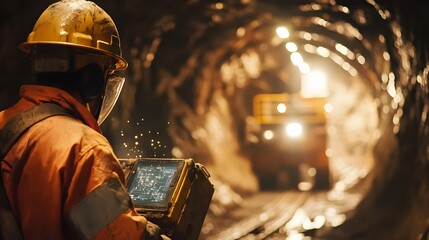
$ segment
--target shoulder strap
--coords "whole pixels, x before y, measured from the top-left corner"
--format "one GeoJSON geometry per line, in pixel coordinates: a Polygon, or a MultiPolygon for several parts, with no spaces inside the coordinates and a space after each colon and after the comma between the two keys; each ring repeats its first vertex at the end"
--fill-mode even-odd
{"type": "Polygon", "coordinates": [[[17,115],[10,120],[0,131],[0,160],[2,161],[5,156],[9,150],[13,145],[26,130],[33,125],[49,117],[56,115],[60,115],[73,116],[69,111],[55,103],[43,103],[32,108],[17,115]]]}
{"type": "MultiPolygon", "coordinates": [[[[33,125],[51,116],[60,115],[73,116],[69,111],[54,103],[43,103],[32,108],[15,116],[5,125],[3,129],[0,129],[0,161],[2,161],[9,150],[24,132],[33,125]]],[[[14,239],[19,240],[23,239],[22,234],[13,213],[4,188],[2,171],[0,174],[0,239],[14,239]]]]}

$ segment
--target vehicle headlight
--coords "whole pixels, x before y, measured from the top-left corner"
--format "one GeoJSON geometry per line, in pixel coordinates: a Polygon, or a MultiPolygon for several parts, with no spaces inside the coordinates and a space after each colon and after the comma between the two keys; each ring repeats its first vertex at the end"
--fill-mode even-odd
{"type": "Polygon", "coordinates": [[[287,124],[285,129],[286,131],[287,136],[294,138],[299,137],[301,136],[303,132],[303,128],[302,124],[301,124],[297,122],[295,122],[287,124]]]}
{"type": "Polygon", "coordinates": [[[263,136],[266,140],[270,140],[273,139],[274,136],[274,132],[270,130],[266,130],[265,132],[264,130],[263,136]]]}

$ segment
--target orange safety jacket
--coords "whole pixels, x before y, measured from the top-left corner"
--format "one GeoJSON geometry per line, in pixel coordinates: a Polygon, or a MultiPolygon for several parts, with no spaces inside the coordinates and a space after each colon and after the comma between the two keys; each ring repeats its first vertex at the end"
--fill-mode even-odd
{"type": "Polygon", "coordinates": [[[12,147],[1,164],[1,168],[6,192],[16,219],[21,228],[24,239],[56,239],[74,239],[78,236],[85,239],[144,239],[145,229],[147,220],[135,211],[129,196],[124,187],[125,181],[123,171],[107,139],[101,135],[101,131],[96,121],[87,108],[64,91],[56,88],[41,86],[26,85],[22,87],[20,93],[21,99],[12,107],[0,112],[0,129],[14,116],[44,102],[53,102],[72,112],[77,118],[65,116],[53,116],[37,123],[28,129],[12,147]]]}

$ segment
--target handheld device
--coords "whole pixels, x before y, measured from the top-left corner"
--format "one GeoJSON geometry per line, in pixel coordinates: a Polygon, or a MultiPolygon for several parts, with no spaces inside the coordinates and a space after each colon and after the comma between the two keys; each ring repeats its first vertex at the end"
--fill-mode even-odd
{"type": "Polygon", "coordinates": [[[197,240],[199,236],[214,190],[213,186],[209,180],[210,175],[203,165],[196,163],[191,159],[165,159],[146,158],[142,159],[120,159],[127,177],[127,182],[126,186],[138,213],[142,214],[149,220],[159,225],[163,230],[167,231],[165,234],[176,239],[180,239],[197,240]]]}

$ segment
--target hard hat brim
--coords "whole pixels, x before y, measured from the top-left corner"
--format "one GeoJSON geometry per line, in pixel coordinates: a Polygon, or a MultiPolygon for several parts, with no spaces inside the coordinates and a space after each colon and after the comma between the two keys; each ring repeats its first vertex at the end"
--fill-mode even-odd
{"type": "Polygon", "coordinates": [[[114,70],[118,71],[119,70],[125,70],[128,66],[128,64],[126,60],[121,56],[111,53],[113,52],[106,51],[102,49],[83,45],[66,42],[43,41],[33,41],[31,42],[24,42],[19,45],[20,50],[24,52],[25,53],[30,54],[31,52],[31,47],[35,45],[55,45],[57,46],[62,45],[64,46],[85,49],[97,52],[103,55],[109,56],[115,59],[116,61],[115,65],[114,66],[114,70]]]}

